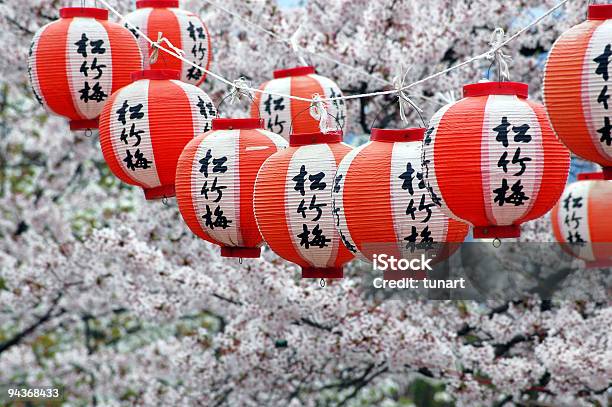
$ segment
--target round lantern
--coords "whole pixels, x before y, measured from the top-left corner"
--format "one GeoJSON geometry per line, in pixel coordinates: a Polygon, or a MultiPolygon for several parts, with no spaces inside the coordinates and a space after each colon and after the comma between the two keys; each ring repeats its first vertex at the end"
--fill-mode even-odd
{"type": "Polygon", "coordinates": [[[259,119],[213,119],[212,130],[191,140],[179,158],[176,175],[176,195],[179,208],[184,220],[192,231],[201,238],[221,246],[221,255],[225,257],[237,257],[244,258],[259,257],[263,240],[257,226],[253,210],[253,193],[256,176],[261,166],[268,157],[282,149],[287,147],[287,142],[280,136],[263,129],[263,121],[259,119]]]}
{"type": "Polygon", "coordinates": [[[568,185],[560,199],[553,209],[551,216],[552,226],[556,240],[561,243],[563,248],[571,254],[585,261],[588,268],[604,267],[612,267],[612,218],[609,213],[612,200],[612,181],[605,181],[602,173],[597,174],[579,174],[578,181],[568,185]]]}
{"type": "Polygon", "coordinates": [[[331,193],[338,164],[352,148],[342,142],[342,132],[325,133],[292,134],[290,138],[290,147],[271,156],[263,165],[258,173],[255,185],[254,200],[255,215],[259,229],[265,241],[273,251],[285,259],[302,266],[302,278],[343,278],[343,265],[354,256],[344,246],[336,229],[332,210],[331,193]]]}
{"type": "MultiPolygon", "coordinates": [[[[311,133],[320,131],[320,121],[311,114],[310,102],[295,100],[274,95],[257,93],[251,108],[251,118],[263,118],[267,129],[283,136],[288,139],[291,133],[311,133]]],[[[340,89],[331,79],[315,74],[315,68],[310,66],[303,66],[290,69],[278,70],[273,73],[274,79],[264,83],[259,89],[267,92],[290,95],[310,99],[317,94],[322,98],[329,98],[343,96],[340,89]]],[[[346,107],[343,100],[326,102],[328,114],[335,119],[337,127],[343,128],[346,120],[346,107]]]]}
{"type": "MultiPolygon", "coordinates": [[[[137,10],[125,16],[126,27],[130,28],[128,22],[136,27],[150,39],[157,41],[159,34],[171,42],[173,46],[184,51],[186,59],[208,70],[212,59],[212,48],[210,35],[206,26],[199,16],[190,12],[179,9],[179,0],[143,0],[136,2],[137,10]]],[[[151,44],[142,37],[136,30],[131,30],[137,39],[144,57],[144,69],[169,69],[181,71],[181,80],[188,83],[198,86],[205,80],[206,73],[162,51],[159,52],[157,61],[151,64],[150,57],[152,50],[151,44]]]]}
{"type": "Polygon", "coordinates": [[[145,70],[134,73],[133,77],[135,82],[114,93],[100,116],[100,142],[105,159],[113,173],[125,183],[143,187],[146,199],[156,199],[174,196],[176,167],[179,156],[187,143],[197,136],[211,129],[211,121],[216,115],[216,109],[208,96],[200,89],[192,85],[179,81],[180,72],[171,70],[145,70]]]}
{"type": "Polygon", "coordinates": [[[610,114],[612,110],[612,66],[608,67],[612,54],[612,24],[607,22],[612,16],[612,4],[606,5],[590,5],[588,11],[588,20],[573,27],[559,37],[549,54],[545,70],[543,91],[546,108],[552,125],[556,133],[572,152],[583,158],[597,163],[604,167],[604,176],[608,179],[612,179],[612,124],[610,114]]]}
{"type": "Polygon", "coordinates": [[[440,202],[442,211],[452,218],[464,221],[474,226],[474,238],[507,238],[520,236],[520,224],[542,216],[550,210],[561,195],[568,175],[569,165],[569,153],[556,137],[549,124],[543,105],[527,100],[528,88],[527,84],[512,82],[484,82],[463,86],[464,98],[442,108],[435,114],[425,135],[423,168],[434,202],[440,202]]]}
{"type": "Polygon", "coordinates": [[[421,128],[399,130],[373,129],[371,141],[348,153],[338,167],[333,190],[333,210],[340,235],[347,248],[362,259],[371,262],[374,255],[386,254],[398,258],[408,258],[416,252],[435,251],[435,261],[441,261],[444,255],[448,256],[452,245],[443,245],[438,243],[452,242],[459,243],[464,241],[469,229],[466,224],[449,218],[440,210],[439,203],[433,202],[421,170],[422,150],[421,146],[425,129],[421,128]]]}
{"type": "Polygon", "coordinates": [[[69,119],[71,130],[98,128],[98,118],[106,102],[113,92],[131,82],[131,73],[142,68],[142,57],[136,41],[130,32],[120,25],[108,21],[108,10],[95,8],[61,8],[60,19],[50,23],[38,30],[34,37],[29,51],[28,70],[33,92],[39,103],[49,112],[69,119]]]}

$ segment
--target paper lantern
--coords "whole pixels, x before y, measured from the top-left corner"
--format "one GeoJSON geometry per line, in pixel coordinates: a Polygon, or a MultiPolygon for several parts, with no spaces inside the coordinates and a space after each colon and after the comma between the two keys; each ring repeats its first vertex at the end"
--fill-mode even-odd
{"type": "Polygon", "coordinates": [[[255,215],[259,229],[265,241],[273,251],[285,259],[302,266],[302,278],[343,278],[343,265],[354,256],[344,247],[335,226],[332,211],[331,193],[338,164],[352,148],[342,142],[342,132],[320,133],[292,134],[290,138],[290,147],[271,156],[263,165],[258,174],[255,185],[254,200],[255,215]]]}
{"type": "Polygon", "coordinates": [[[100,119],[100,142],[105,159],[113,173],[125,183],[143,187],[146,199],[156,199],[174,196],[176,167],[179,156],[187,143],[197,136],[211,129],[211,121],[216,115],[216,109],[207,94],[195,86],[179,81],[180,72],[171,70],[144,70],[133,74],[135,82],[114,93],[102,113],[100,119]]]}
{"type": "Polygon", "coordinates": [[[191,140],[179,158],[176,175],[176,193],[179,209],[185,221],[194,234],[203,239],[221,246],[221,255],[225,257],[239,257],[243,258],[258,257],[263,240],[257,226],[253,210],[253,191],[257,173],[266,159],[278,151],[287,147],[287,143],[281,136],[263,129],[263,121],[258,119],[213,119],[212,130],[191,140]]]}
{"type": "MultiPolygon", "coordinates": [[[[263,118],[267,129],[283,136],[288,139],[290,133],[311,133],[320,131],[320,121],[311,114],[310,110],[311,103],[268,94],[257,93],[254,102],[251,107],[251,118],[263,118]]],[[[311,99],[316,93],[322,98],[328,98],[342,96],[340,88],[331,80],[325,77],[315,74],[315,68],[310,66],[303,66],[290,69],[278,70],[273,73],[274,79],[264,83],[259,89],[269,92],[280,94],[286,94],[311,99]]],[[[346,107],[343,100],[325,102],[329,114],[330,126],[344,127],[346,118],[346,107]]]]}
{"type": "Polygon", "coordinates": [[[434,201],[442,204],[441,208],[448,216],[474,225],[474,238],[503,238],[520,236],[520,224],[542,216],[550,210],[561,195],[568,175],[569,165],[569,153],[559,141],[550,127],[543,105],[527,100],[528,88],[527,84],[512,82],[485,82],[463,86],[464,98],[440,109],[432,118],[424,140],[424,171],[434,201]]]}
{"type": "Polygon", "coordinates": [[[545,68],[543,89],[545,104],[551,124],[559,137],[573,153],[587,160],[595,162],[603,166],[604,177],[612,180],[612,124],[610,116],[612,109],[612,70],[609,65],[612,54],[612,24],[606,22],[612,17],[612,4],[607,5],[590,5],[588,11],[588,20],[573,27],[561,35],[552,48],[545,68]]]}
{"type": "Polygon", "coordinates": [[[463,243],[469,228],[465,223],[448,218],[432,200],[421,170],[423,127],[399,130],[373,129],[371,141],[348,153],[339,165],[333,187],[333,209],[337,228],[346,247],[362,259],[371,262],[374,255],[388,254],[398,258],[409,258],[416,253],[428,252],[438,261],[449,255],[451,246],[455,250],[459,245],[442,245],[446,242],[463,243]]]}
{"type": "Polygon", "coordinates": [[[585,261],[588,268],[603,267],[612,267],[612,218],[610,214],[610,202],[612,202],[612,181],[605,181],[602,173],[596,174],[578,174],[578,181],[567,186],[563,194],[551,213],[551,219],[555,238],[567,252],[585,261]]]}
{"type": "MultiPolygon", "coordinates": [[[[179,9],[179,0],[145,0],[136,2],[137,10],[129,14],[125,18],[126,27],[131,28],[127,22],[135,26],[150,39],[157,41],[159,33],[165,38],[171,42],[173,46],[184,51],[185,58],[208,70],[212,60],[212,51],[211,38],[206,26],[199,16],[188,11],[179,9]]],[[[144,56],[144,69],[169,69],[181,71],[181,80],[188,83],[198,86],[205,80],[206,73],[163,51],[159,51],[157,61],[151,65],[150,58],[152,50],[151,44],[142,37],[137,31],[131,29],[137,39],[144,56]]]]}
{"type": "Polygon", "coordinates": [[[29,76],[34,95],[38,101],[48,112],[65,117],[69,120],[71,130],[93,129],[98,127],[98,117],[110,95],[115,91],[131,82],[131,72],[142,69],[142,57],[136,41],[129,31],[120,25],[108,21],[108,10],[95,8],[61,8],[60,19],[50,23],[38,30],[34,37],[29,51],[28,68],[29,76]]]}

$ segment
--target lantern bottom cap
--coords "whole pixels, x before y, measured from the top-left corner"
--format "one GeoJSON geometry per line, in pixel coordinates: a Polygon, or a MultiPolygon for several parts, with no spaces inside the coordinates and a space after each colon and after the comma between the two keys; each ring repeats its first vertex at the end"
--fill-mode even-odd
{"type": "Polygon", "coordinates": [[[99,126],[98,119],[84,119],[80,120],[71,120],[69,123],[71,132],[72,131],[76,131],[94,129],[98,129],[99,126]]]}
{"type": "Polygon", "coordinates": [[[603,176],[604,180],[612,180],[612,167],[603,167],[603,176]]]}
{"type": "Polygon", "coordinates": [[[229,258],[259,258],[261,254],[261,248],[257,247],[253,248],[243,247],[237,247],[221,246],[221,256],[229,258]]]}
{"type": "Polygon", "coordinates": [[[174,197],[175,195],[175,185],[162,185],[162,186],[151,188],[143,188],[146,200],[154,200],[158,199],[174,197]]]}
{"type": "Polygon", "coordinates": [[[302,278],[324,278],[339,279],[343,278],[343,267],[318,268],[316,267],[302,267],[302,278]]]}
{"type": "Polygon", "coordinates": [[[612,268],[612,258],[608,258],[610,259],[602,259],[591,261],[585,261],[585,266],[587,269],[608,268],[612,268]]]}
{"type": "Polygon", "coordinates": [[[521,231],[520,226],[518,225],[498,226],[493,225],[489,226],[477,226],[473,228],[473,236],[475,239],[488,238],[498,239],[503,238],[516,238],[520,237],[521,231]]]}

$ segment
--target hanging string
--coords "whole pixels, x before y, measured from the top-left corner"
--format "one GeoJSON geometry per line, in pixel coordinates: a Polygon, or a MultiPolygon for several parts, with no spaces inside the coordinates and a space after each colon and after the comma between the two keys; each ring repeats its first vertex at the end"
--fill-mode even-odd
{"type": "Polygon", "coordinates": [[[158,32],[158,39],[156,43],[152,43],[152,52],[150,56],[150,64],[152,65],[156,63],[158,59],[159,55],[159,49],[163,43],[165,44],[177,54],[183,57],[185,56],[185,52],[181,49],[174,46],[169,40],[164,37],[162,32],[158,32]]]}
{"type": "Polygon", "coordinates": [[[498,70],[498,81],[505,80],[507,81],[510,80],[510,76],[508,62],[511,61],[511,57],[505,54],[502,49],[499,45],[503,43],[506,35],[503,29],[498,27],[492,32],[491,39],[488,44],[491,45],[492,49],[487,55],[486,58],[493,61],[493,63],[497,62],[498,70]]]}
{"type": "Polygon", "coordinates": [[[408,123],[406,112],[407,108],[412,107],[417,113],[423,123],[423,127],[428,127],[422,115],[423,111],[420,107],[413,102],[410,98],[403,90],[407,76],[410,71],[411,67],[408,67],[403,74],[401,68],[398,75],[393,79],[393,83],[395,88],[397,92],[399,105],[400,118],[404,123],[408,123]]]}
{"type": "MultiPolygon", "coordinates": [[[[538,24],[544,19],[571,0],[563,0],[559,3],[550,9],[532,22],[501,42],[492,49],[470,58],[462,62],[440,71],[407,85],[405,85],[400,89],[394,89],[368,93],[324,98],[319,101],[323,102],[327,102],[365,98],[393,94],[397,94],[398,91],[404,91],[463,67],[475,61],[487,58],[492,53],[494,54],[509,43],[514,40],[525,32],[538,24]]],[[[172,50],[159,45],[157,48],[173,56],[189,65],[226,84],[226,85],[233,86],[231,81],[192,62],[172,50]]],[[[140,29],[124,19],[124,16],[109,4],[107,0],[98,0],[116,16],[123,21],[133,30],[143,37],[152,46],[156,43],[145,35],[140,29]]],[[[258,93],[308,102],[315,102],[311,99],[253,88],[249,88],[250,91],[258,93]]]]}

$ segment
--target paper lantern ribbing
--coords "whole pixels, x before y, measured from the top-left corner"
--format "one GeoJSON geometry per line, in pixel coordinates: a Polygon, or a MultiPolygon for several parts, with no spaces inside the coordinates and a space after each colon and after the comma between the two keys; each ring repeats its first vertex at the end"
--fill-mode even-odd
{"type": "Polygon", "coordinates": [[[177,166],[176,179],[176,195],[179,208],[184,220],[192,231],[201,238],[221,246],[221,255],[225,257],[259,257],[263,240],[257,226],[253,210],[253,193],[256,176],[261,166],[267,158],[278,151],[287,147],[287,142],[280,136],[263,129],[263,121],[259,119],[213,119],[212,130],[191,140],[182,153],[177,166]]]}
{"type": "Polygon", "coordinates": [[[386,254],[398,258],[410,258],[414,253],[428,251],[436,252],[435,261],[442,261],[444,255],[448,256],[453,247],[440,243],[447,242],[463,243],[469,228],[465,223],[448,218],[432,200],[421,171],[423,128],[398,130],[373,129],[371,141],[347,154],[338,167],[333,190],[333,209],[337,228],[346,247],[362,259],[371,262],[374,255],[386,254]]]}
{"type": "MultiPolygon", "coordinates": [[[[267,129],[281,135],[288,140],[290,132],[294,134],[320,132],[319,120],[314,118],[310,111],[310,102],[295,100],[267,94],[257,93],[254,102],[251,107],[251,118],[263,118],[267,129]]],[[[264,83],[259,89],[269,92],[289,95],[311,99],[316,93],[322,98],[343,96],[340,89],[331,79],[315,74],[315,68],[310,66],[304,66],[288,69],[278,70],[273,73],[274,79],[264,83]]],[[[331,121],[338,120],[333,124],[343,129],[346,119],[346,107],[343,99],[326,103],[331,121]]]]}
{"type": "Polygon", "coordinates": [[[487,82],[463,86],[464,98],[440,109],[431,120],[424,142],[424,156],[423,167],[434,201],[441,203],[441,208],[448,216],[474,225],[474,238],[503,238],[520,236],[520,224],[539,217],[548,212],[558,200],[564,188],[569,168],[569,152],[559,141],[550,127],[544,108],[540,104],[527,100],[528,88],[526,84],[511,82],[487,82]]]}
{"type": "Polygon", "coordinates": [[[95,8],[61,8],[60,19],[48,24],[37,31],[30,46],[28,65],[29,78],[36,99],[49,112],[69,119],[71,130],[98,128],[98,117],[110,95],[115,91],[131,82],[131,73],[142,68],[142,57],[136,41],[130,32],[120,25],[108,21],[108,10],[95,8]]]}
{"type": "MultiPolygon", "coordinates": [[[[154,41],[158,40],[158,33],[171,42],[173,46],[184,51],[186,59],[208,70],[212,60],[212,51],[211,38],[206,26],[199,16],[190,12],[179,9],[179,0],[144,0],[136,2],[137,10],[125,16],[125,21],[135,26],[148,37],[154,41]]],[[[181,80],[198,86],[206,79],[206,73],[162,51],[159,52],[157,61],[151,64],[149,57],[152,51],[152,46],[135,30],[131,30],[137,39],[145,58],[144,63],[144,69],[169,69],[181,71],[181,80]]]]}
{"type": "Polygon", "coordinates": [[[100,142],[105,159],[112,172],[125,183],[143,187],[146,199],[156,199],[175,196],[175,177],[177,161],[186,144],[195,137],[211,129],[211,121],[216,115],[216,109],[207,94],[195,86],[179,81],[180,72],[171,70],[144,70],[133,74],[135,82],[115,92],[105,107],[100,117],[100,142]]]}
{"type": "Polygon", "coordinates": [[[265,241],[273,251],[285,259],[302,266],[302,278],[343,278],[343,265],[350,260],[353,256],[344,246],[336,229],[332,212],[331,191],[338,164],[352,148],[342,142],[342,132],[318,133],[292,134],[290,138],[290,147],[271,156],[263,165],[259,172],[255,183],[254,202],[255,216],[260,231],[265,241]]]}
{"type": "Polygon", "coordinates": [[[563,245],[562,247],[571,254],[584,260],[588,268],[603,267],[612,267],[612,218],[609,214],[612,200],[612,181],[605,180],[602,173],[596,174],[579,174],[578,181],[568,185],[560,199],[553,209],[551,216],[552,226],[556,240],[563,245]]]}
{"type": "Polygon", "coordinates": [[[612,5],[589,5],[588,20],[573,27],[561,35],[552,48],[545,68],[543,89],[545,104],[551,124],[556,133],[572,152],[583,158],[597,163],[604,167],[604,176],[608,179],[612,179],[612,123],[610,117],[612,102],[608,100],[612,94],[612,74],[609,70],[610,57],[612,57],[612,5]]]}

